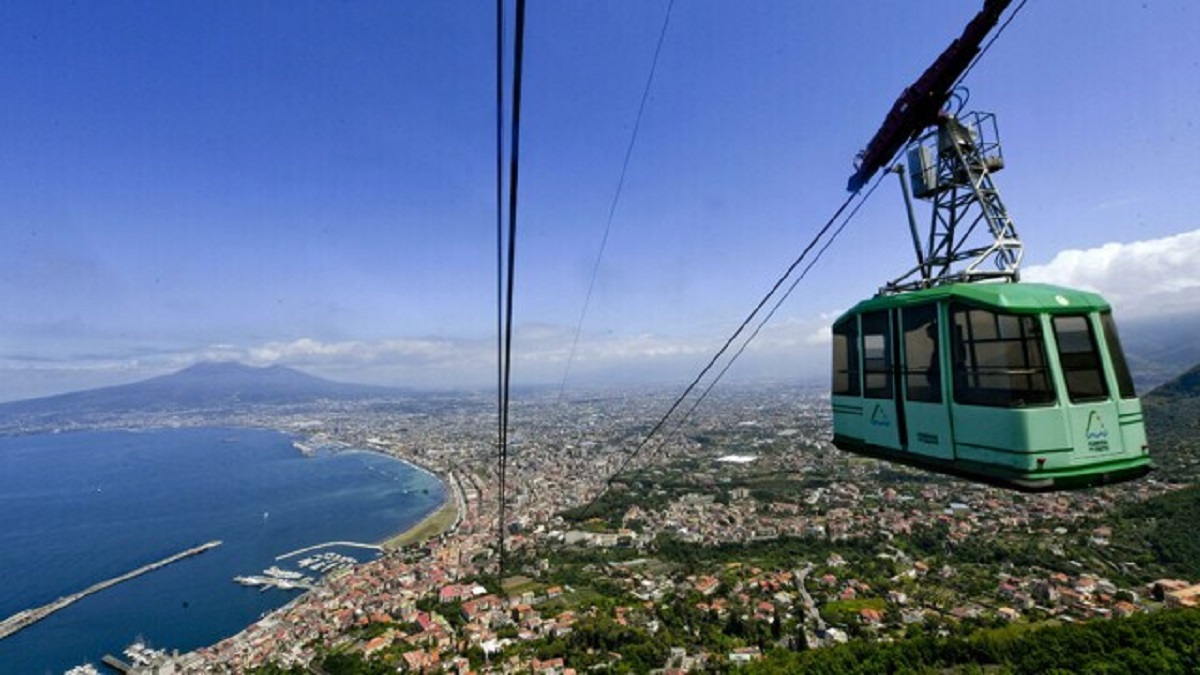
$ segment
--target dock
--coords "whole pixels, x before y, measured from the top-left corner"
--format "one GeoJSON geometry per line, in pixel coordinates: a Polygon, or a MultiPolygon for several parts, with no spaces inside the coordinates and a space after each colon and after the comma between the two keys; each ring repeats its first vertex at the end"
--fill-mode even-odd
{"type": "Polygon", "coordinates": [[[122,575],[94,584],[83,590],[73,594],[61,597],[47,604],[35,608],[23,610],[0,622],[0,640],[5,638],[88,596],[152,571],[156,570],[221,545],[223,541],[215,540],[186,550],[163,559],[143,566],[122,575]]]}
{"type": "Polygon", "coordinates": [[[128,673],[133,669],[130,665],[109,654],[105,654],[102,658],[102,663],[115,670],[121,673],[128,673]]]}

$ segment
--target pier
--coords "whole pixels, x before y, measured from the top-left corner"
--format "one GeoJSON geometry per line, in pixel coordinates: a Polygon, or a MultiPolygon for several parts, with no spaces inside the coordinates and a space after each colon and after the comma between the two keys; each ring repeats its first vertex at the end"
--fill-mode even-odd
{"type": "Polygon", "coordinates": [[[167,566],[185,558],[198,554],[221,545],[221,540],[214,540],[178,553],[153,563],[145,565],[125,574],[97,583],[79,592],[59,598],[47,604],[35,608],[23,610],[0,622],[0,640],[7,637],[88,596],[157,569],[167,566]]]}
{"type": "Polygon", "coordinates": [[[342,541],[333,541],[311,546],[280,555],[275,558],[278,562],[308,552],[334,546],[342,547],[359,548],[380,551],[384,550],[381,546],[356,542],[342,541]]]}
{"type": "Polygon", "coordinates": [[[122,661],[111,655],[107,654],[102,657],[102,663],[115,670],[121,673],[127,673],[131,672],[132,668],[130,665],[122,661]]]}

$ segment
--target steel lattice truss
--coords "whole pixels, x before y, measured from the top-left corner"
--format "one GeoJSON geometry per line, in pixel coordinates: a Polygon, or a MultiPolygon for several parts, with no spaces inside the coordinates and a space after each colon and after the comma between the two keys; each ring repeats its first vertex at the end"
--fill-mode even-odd
{"type": "MultiPolygon", "coordinates": [[[[1018,281],[1023,247],[992,178],[993,174],[1004,167],[994,115],[975,112],[959,117],[943,113],[936,127],[909,145],[907,153],[912,190],[916,198],[931,202],[932,212],[926,237],[922,241],[912,209],[908,183],[901,177],[908,207],[917,265],[885,287],[882,292],[902,292],[950,283],[992,280],[1018,281]]],[[[904,174],[903,166],[896,166],[897,173],[904,174]]]]}

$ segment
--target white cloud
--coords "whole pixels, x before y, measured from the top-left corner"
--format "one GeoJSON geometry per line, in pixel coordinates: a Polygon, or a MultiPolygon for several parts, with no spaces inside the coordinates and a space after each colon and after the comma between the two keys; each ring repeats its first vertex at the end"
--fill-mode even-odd
{"type": "Polygon", "coordinates": [[[1200,229],[1168,237],[1127,243],[1108,243],[1093,249],[1061,251],[1049,264],[1026,267],[1022,275],[1022,280],[1049,283],[1099,292],[1107,298],[1121,315],[1136,317],[1161,316],[1200,311],[1200,229]]]}
{"type": "MultiPolygon", "coordinates": [[[[248,344],[219,343],[190,348],[140,350],[119,354],[104,354],[32,361],[0,357],[0,373],[6,386],[0,389],[0,401],[134,381],[173,372],[201,361],[235,361],[257,366],[284,365],[340,381],[423,388],[490,387],[496,376],[496,343],[493,335],[481,339],[433,337],[330,341],[308,337],[248,344]]],[[[568,379],[570,385],[687,381],[699,371],[725,340],[726,335],[684,336],[653,334],[615,334],[604,332],[580,336],[568,379]]],[[[789,318],[768,324],[729,374],[732,379],[804,379],[823,371],[827,364],[828,325],[824,317],[809,319],[789,318]]],[[[571,327],[540,324],[517,327],[513,347],[515,383],[555,384],[564,377],[575,333],[571,327]]],[[[739,347],[740,339],[726,357],[739,347]]]]}
{"type": "Polygon", "coordinates": [[[824,346],[832,344],[832,333],[830,325],[824,325],[812,332],[806,342],[811,345],[818,346],[824,346]]]}

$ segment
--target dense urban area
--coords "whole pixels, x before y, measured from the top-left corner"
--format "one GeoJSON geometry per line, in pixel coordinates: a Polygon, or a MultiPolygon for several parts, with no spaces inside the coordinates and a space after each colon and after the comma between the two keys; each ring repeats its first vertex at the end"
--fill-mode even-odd
{"type": "MultiPolygon", "coordinates": [[[[952,644],[966,645],[962,663],[985,662],[991,644],[998,664],[1031,657],[1018,641],[1032,627],[1050,636],[1092,620],[1129,617],[1127,630],[1162,641],[1180,630],[1196,634],[1196,613],[1159,610],[1195,606],[1200,598],[1200,553],[1187,525],[1200,516],[1192,422],[1160,416],[1179,407],[1147,399],[1147,413],[1164,431],[1155,437],[1161,470],[1140,481],[1088,490],[1030,496],[847,455],[829,445],[829,401],[821,391],[757,386],[714,395],[681,427],[670,426],[633,455],[672,395],[665,391],[575,394],[529,391],[514,399],[506,534],[501,555],[495,465],[496,413],[490,397],[448,395],[277,407],[269,406],[88,419],[87,427],[230,425],[267,427],[290,432],[306,446],[369,448],[408,460],[441,475],[451,494],[444,508],[377,559],[327,576],[317,587],[222,642],[187,654],[159,654],[141,667],[147,672],[318,669],[328,672],[706,672],[742,668],[770,672],[825,665],[827,672],[867,672],[889,659],[954,667],[952,644]],[[934,644],[939,657],[886,652],[934,644]]],[[[1173,667],[1160,652],[1140,667],[1173,667]]]]}

